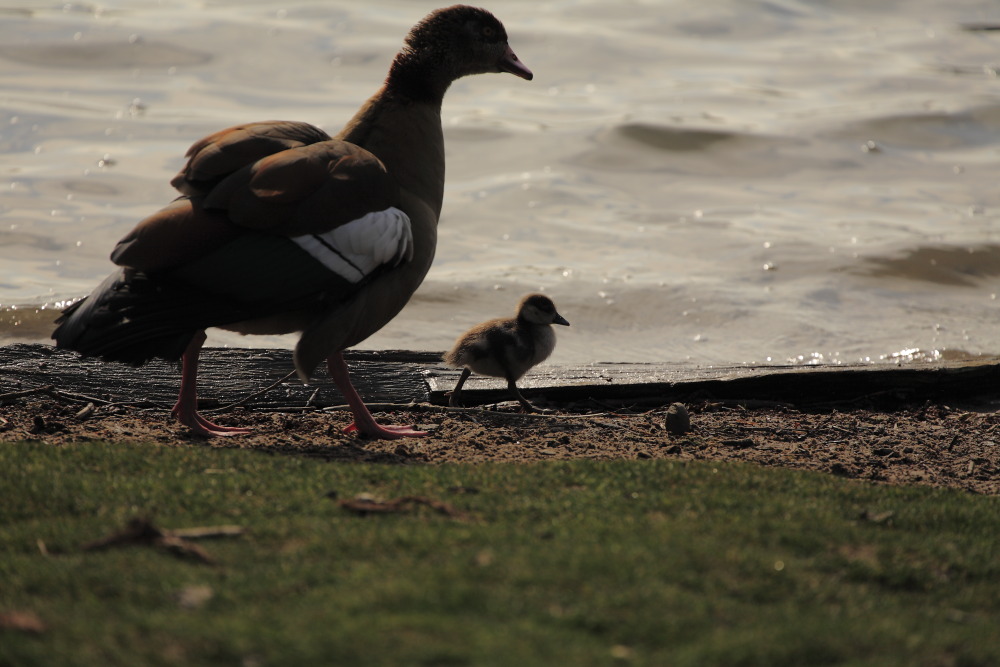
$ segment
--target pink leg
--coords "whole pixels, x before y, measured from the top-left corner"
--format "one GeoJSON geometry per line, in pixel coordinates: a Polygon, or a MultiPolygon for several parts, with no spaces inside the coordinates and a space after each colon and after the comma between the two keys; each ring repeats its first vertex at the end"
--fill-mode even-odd
{"type": "Polygon", "coordinates": [[[328,369],[334,382],[348,403],[354,416],[354,422],[343,430],[347,432],[358,431],[361,435],[372,438],[389,439],[399,439],[405,437],[416,437],[427,436],[426,432],[416,431],[412,427],[402,426],[382,426],[377,423],[350,381],[348,368],[340,352],[328,357],[328,369]]]}
{"type": "Polygon", "coordinates": [[[180,391],[178,399],[172,410],[172,414],[179,422],[188,427],[196,434],[204,437],[237,435],[250,433],[250,429],[235,427],[228,427],[215,424],[201,416],[197,411],[197,379],[198,359],[200,350],[206,339],[205,331],[199,331],[192,340],[182,356],[182,375],[180,391]]]}

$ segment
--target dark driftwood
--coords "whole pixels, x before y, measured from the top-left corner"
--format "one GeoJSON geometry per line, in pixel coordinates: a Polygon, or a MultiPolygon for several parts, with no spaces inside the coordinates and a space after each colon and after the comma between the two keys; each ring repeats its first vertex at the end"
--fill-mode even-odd
{"type": "MultiPolygon", "coordinates": [[[[861,401],[877,405],[924,400],[951,401],[989,398],[1000,393],[1000,364],[984,362],[965,362],[902,366],[806,367],[698,367],[664,364],[621,364],[601,363],[583,366],[544,366],[533,370],[519,383],[525,396],[558,404],[591,401],[616,406],[653,406],[701,400],[786,403],[798,406],[846,406],[861,401]]],[[[0,347],[0,405],[27,393],[57,393],[68,400],[137,404],[170,408],[176,397],[180,373],[176,365],[157,361],[140,368],[88,359],[44,345],[20,344],[0,347]]],[[[293,377],[258,395],[293,369],[290,350],[209,348],[202,355],[199,389],[204,410],[248,399],[244,405],[259,409],[290,409],[342,405],[344,401],[321,368],[308,386],[293,377]]],[[[356,387],[365,399],[373,403],[418,403],[447,404],[446,393],[454,387],[459,371],[443,366],[439,353],[387,351],[346,353],[356,387]]],[[[472,376],[462,394],[468,406],[510,400],[501,380],[472,376]]]]}
{"type": "MultiPolygon", "coordinates": [[[[176,400],[180,376],[179,365],[157,360],[139,368],[117,363],[107,363],[43,345],[16,344],[0,347],[0,402],[4,395],[48,386],[62,393],[78,396],[83,404],[90,398],[113,403],[145,404],[169,408],[176,400]]],[[[203,351],[199,371],[199,391],[202,407],[208,409],[239,401],[281,379],[294,369],[290,350],[210,348],[203,351]]],[[[429,401],[428,388],[422,377],[422,366],[408,360],[414,355],[383,356],[378,353],[355,353],[348,356],[349,364],[358,370],[352,374],[355,385],[366,399],[374,402],[429,401]]],[[[293,376],[269,391],[246,402],[249,407],[263,408],[312,406],[319,407],[342,404],[343,399],[326,375],[325,368],[320,368],[308,386],[293,376]]]]}
{"type": "MultiPolygon", "coordinates": [[[[784,404],[802,407],[845,407],[862,402],[869,406],[881,407],[916,401],[985,400],[1000,394],[1000,363],[964,362],[905,366],[888,365],[826,366],[698,367],[662,364],[599,364],[577,367],[542,367],[518,383],[528,399],[542,397],[556,404],[591,400],[611,406],[657,406],[703,400],[729,401],[751,405],[784,404]]],[[[510,400],[502,382],[473,376],[463,388],[463,401],[478,404],[510,400]]],[[[444,393],[452,388],[458,376],[458,371],[436,368],[428,372],[432,402],[445,403],[444,393]]]]}

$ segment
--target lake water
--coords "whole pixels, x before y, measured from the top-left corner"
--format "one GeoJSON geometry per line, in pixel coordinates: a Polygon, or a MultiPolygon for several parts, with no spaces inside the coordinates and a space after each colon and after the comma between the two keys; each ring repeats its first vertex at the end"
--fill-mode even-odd
{"type": "MultiPolygon", "coordinates": [[[[506,25],[514,50],[536,75],[530,83],[505,74],[465,78],[451,87],[443,111],[449,170],[436,264],[409,307],[362,348],[445,349],[467,326],[511,312],[522,293],[548,292],[573,327],[561,330],[552,363],[651,361],[699,364],[910,362],[1000,354],[997,295],[1000,283],[1000,30],[1000,4],[992,0],[664,1],[506,1],[490,7],[506,25]]],[[[108,251],[137,221],[174,198],[169,183],[189,145],[204,134],[241,122],[272,119],[305,120],[334,132],[379,85],[408,28],[437,5],[421,1],[107,0],[97,3],[11,0],[0,12],[0,342],[46,341],[60,304],[85,294],[111,270],[108,251]]],[[[218,336],[209,344],[291,346],[296,338],[218,336]]]]}

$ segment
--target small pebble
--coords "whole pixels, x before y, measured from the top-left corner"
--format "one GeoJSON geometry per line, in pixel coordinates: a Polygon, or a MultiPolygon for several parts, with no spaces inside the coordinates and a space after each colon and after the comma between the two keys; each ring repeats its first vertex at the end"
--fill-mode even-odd
{"type": "Polygon", "coordinates": [[[683,435],[687,433],[691,430],[690,416],[688,411],[684,405],[680,403],[673,403],[668,408],[666,414],[666,430],[673,435],[683,435]]]}

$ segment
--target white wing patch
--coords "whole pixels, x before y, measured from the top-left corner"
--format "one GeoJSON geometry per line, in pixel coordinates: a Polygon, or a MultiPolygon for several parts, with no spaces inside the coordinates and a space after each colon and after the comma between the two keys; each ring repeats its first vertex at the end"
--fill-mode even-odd
{"type": "Polygon", "coordinates": [[[398,266],[401,262],[411,260],[414,252],[410,220],[405,213],[393,206],[384,210],[370,213],[325,233],[290,237],[294,242],[332,271],[352,283],[357,283],[379,267],[385,265],[398,266]]]}

